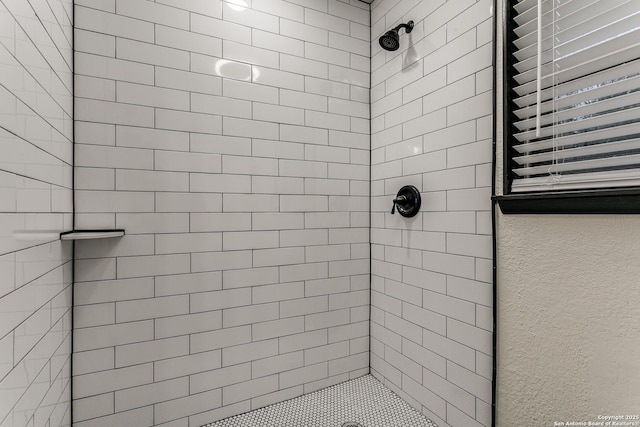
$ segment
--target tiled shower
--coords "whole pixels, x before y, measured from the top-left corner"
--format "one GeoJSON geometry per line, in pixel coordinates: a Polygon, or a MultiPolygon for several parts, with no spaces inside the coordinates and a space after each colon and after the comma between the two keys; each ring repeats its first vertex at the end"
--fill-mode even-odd
{"type": "Polygon", "coordinates": [[[442,427],[491,425],[491,280],[492,2],[484,0],[376,0],[371,4],[349,0],[0,0],[0,122],[3,146],[0,165],[0,426],[198,426],[370,374],[442,427]],[[395,193],[406,183],[418,187],[423,199],[421,211],[413,219],[390,214],[395,193]],[[416,24],[395,53],[381,50],[376,37],[409,18],[416,24]],[[70,230],[125,229],[125,237],[60,242],[57,233],[70,230]]]}

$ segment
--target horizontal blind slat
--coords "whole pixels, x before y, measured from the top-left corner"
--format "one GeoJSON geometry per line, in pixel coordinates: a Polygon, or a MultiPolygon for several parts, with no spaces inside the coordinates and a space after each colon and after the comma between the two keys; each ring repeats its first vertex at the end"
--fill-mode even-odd
{"type": "MultiPolygon", "coordinates": [[[[542,91],[542,99],[547,100],[552,99],[555,91],[557,96],[562,96],[599,85],[605,82],[610,82],[628,76],[637,75],[640,71],[640,59],[619,65],[583,77],[577,80],[573,80],[556,86],[554,90],[553,86],[542,91]]],[[[535,105],[536,99],[535,92],[512,100],[520,107],[524,107],[530,105],[535,105]]]]}
{"type": "MultiPolygon", "coordinates": [[[[556,98],[544,100],[541,105],[541,112],[545,114],[550,112],[554,109],[558,110],[562,110],[567,108],[614,94],[622,94],[640,88],[640,69],[638,74],[617,81],[601,82],[596,86],[586,87],[583,91],[567,94],[557,95],[556,98]]],[[[537,114],[535,104],[512,111],[519,119],[524,120],[537,114]]]]}
{"type": "MultiPolygon", "coordinates": [[[[588,100],[592,102],[586,102],[581,105],[563,110],[556,108],[556,112],[550,111],[541,116],[541,126],[546,126],[555,123],[560,123],[575,118],[583,121],[591,116],[599,114],[603,114],[608,111],[626,108],[636,105],[640,105],[640,91],[630,93],[601,100],[588,100]]],[[[536,125],[536,117],[526,119],[514,122],[514,125],[520,130],[533,129],[536,125]]]]}
{"type": "Polygon", "coordinates": [[[531,178],[514,180],[512,187],[512,191],[517,193],[522,192],[532,192],[539,191],[589,189],[640,186],[640,169],[632,169],[625,171],[617,171],[595,172],[569,175],[549,176],[531,178]]]}
{"type": "Polygon", "coordinates": [[[592,145],[582,146],[573,148],[549,151],[536,154],[526,155],[515,157],[514,160],[520,165],[536,163],[551,162],[555,160],[562,161],[566,159],[606,154],[617,155],[621,152],[634,150],[638,150],[640,146],[640,138],[634,138],[629,140],[611,142],[592,145]]]}
{"type": "Polygon", "coordinates": [[[640,169],[640,154],[635,155],[621,156],[613,158],[605,158],[563,163],[556,163],[538,166],[515,168],[512,170],[519,176],[550,174],[561,172],[568,172],[611,167],[618,167],[622,166],[637,165],[640,169]]]}
{"type": "MultiPolygon", "coordinates": [[[[598,71],[606,68],[637,59],[640,55],[640,44],[638,34],[631,33],[614,40],[614,45],[622,45],[622,48],[616,49],[612,48],[616,46],[608,46],[604,44],[599,45],[597,49],[580,52],[569,61],[557,61],[561,71],[553,73],[553,64],[548,64],[543,66],[543,71],[542,84],[545,88],[553,86],[555,77],[555,84],[560,84],[598,71]]],[[[527,72],[529,79],[513,88],[518,95],[522,96],[526,94],[535,92],[535,70],[527,72]]]]}
{"type": "Polygon", "coordinates": [[[551,149],[555,146],[560,148],[572,145],[584,144],[588,142],[599,141],[610,139],[620,139],[626,136],[640,134],[640,123],[632,123],[627,125],[612,127],[598,130],[587,133],[574,134],[556,138],[537,141],[525,142],[525,143],[513,145],[513,149],[520,153],[527,153],[544,150],[551,149]]]}

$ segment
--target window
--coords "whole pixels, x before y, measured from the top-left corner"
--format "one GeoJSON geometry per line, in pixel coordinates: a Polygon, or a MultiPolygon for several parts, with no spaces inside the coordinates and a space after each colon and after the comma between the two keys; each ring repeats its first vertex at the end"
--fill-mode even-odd
{"type": "Polygon", "coordinates": [[[594,213],[627,212],[640,213],[640,10],[637,0],[522,0],[508,2],[505,20],[505,133],[505,195],[497,198],[503,211],[521,212],[594,213]]]}

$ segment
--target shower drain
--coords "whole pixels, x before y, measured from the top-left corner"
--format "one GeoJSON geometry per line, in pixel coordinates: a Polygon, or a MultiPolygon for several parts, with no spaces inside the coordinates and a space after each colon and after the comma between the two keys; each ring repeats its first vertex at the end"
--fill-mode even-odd
{"type": "Polygon", "coordinates": [[[341,427],[363,427],[363,425],[357,422],[350,421],[348,422],[343,423],[341,427]]]}

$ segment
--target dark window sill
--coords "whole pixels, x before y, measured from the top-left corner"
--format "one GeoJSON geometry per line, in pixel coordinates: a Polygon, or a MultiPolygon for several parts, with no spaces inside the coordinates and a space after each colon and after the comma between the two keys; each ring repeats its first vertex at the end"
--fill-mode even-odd
{"type": "Polygon", "coordinates": [[[497,202],[503,214],[640,214],[640,188],[627,188],[623,189],[588,190],[555,192],[533,193],[515,193],[499,196],[493,196],[492,199],[497,202]]]}

